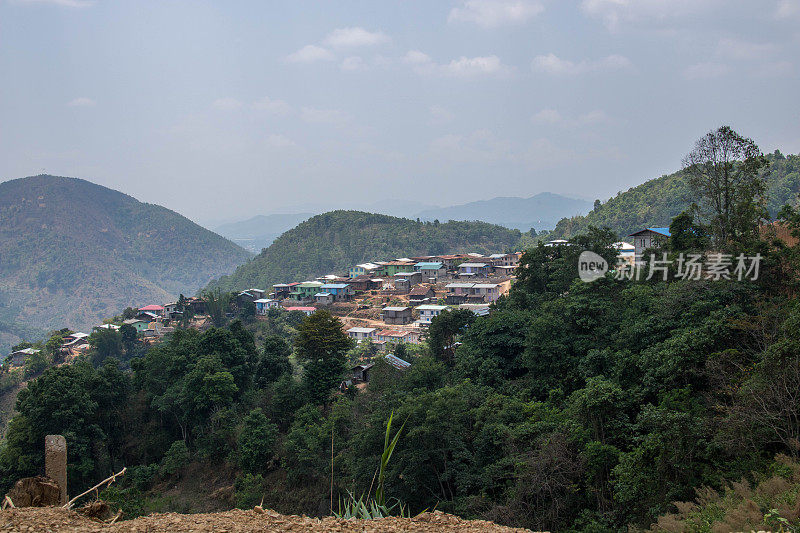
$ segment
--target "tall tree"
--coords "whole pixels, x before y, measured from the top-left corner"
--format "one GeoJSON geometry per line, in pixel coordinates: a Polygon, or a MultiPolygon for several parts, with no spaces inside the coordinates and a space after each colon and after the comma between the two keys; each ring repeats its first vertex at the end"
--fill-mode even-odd
{"type": "Polygon", "coordinates": [[[346,368],[346,353],[352,346],[352,340],[343,332],[341,320],[324,310],[319,310],[306,318],[299,327],[295,343],[296,356],[304,368],[303,382],[310,401],[317,404],[325,402],[328,398],[330,392],[338,383],[346,368]]]}
{"type": "Polygon", "coordinates": [[[724,246],[734,242],[740,242],[757,237],[759,222],[767,216],[764,196],[766,185],[762,171],[768,164],[766,159],[754,141],[740,135],[728,126],[724,126],[710,132],[696,142],[695,147],[683,160],[683,167],[696,199],[696,209],[709,222],[715,245],[724,246]]]}

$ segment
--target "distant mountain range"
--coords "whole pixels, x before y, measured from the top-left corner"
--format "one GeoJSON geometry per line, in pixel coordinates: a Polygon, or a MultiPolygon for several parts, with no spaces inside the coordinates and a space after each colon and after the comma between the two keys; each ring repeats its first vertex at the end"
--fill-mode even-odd
{"type": "Polygon", "coordinates": [[[512,197],[498,197],[488,200],[477,201],[455,206],[429,209],[419,212],[414,216],[424,220],[478,220],[524,231],[534,228],[538,230],[553,228],[559,220],[563,218],[587,213],[593,207],[591,202],[548,192],[544,192],[528,198],[512,197]]]}
{"type": "Polygon", "coordinates": [[[508,251],[519,243],[521,236],[520,231],[482,222],[451,222],[439,224],[358,211],[334,211],[312,217],[284,234],[252,260],[240,266],[235,272],[212,283],[210,287],[230,291],[252,287],[269,288],[273,283],[299,281],[333,273],[344,274],[350,266],[367,261],[388,260],[408,256],[471,252],[487,253],[508,251]]]}
{"type": "Polygon", "coordinates": [[[143,203],[128,195],[79,179],[41,175],[0,183],[0,348],[4,348],[24,337],[53,328],[67,327],[85,330],[102,319],[116,314],[126,307],[165,302],[181,293],[193,294],[212,279],[231,271],[251,257],[250,253],[228,240],[161,206],[143,203]]]}
{"type": "MultiPolygon", "coordinates": [[[[422,220],[446,222],[450,220],[465,221],[481,221],[523,231],[531,229],[552,229],[561,218],[585,214],[591,210],[592,202],[546,192],[528,198],[514,197],[501,197],[446,207],[437,207],[414,201],[386,200],[372,203],[354,210],[422,220]]],[[[269,246],[279,235],[312,216],[326,210],[321,205],[306,204],[298,207],[306,208],[307,212],[287,214],[258,215],[242,221],[223,224],[216,227],[215,231],[255,253],[269,246]]]]}
{"type": "Polygon", "coordinates": [[[255,253],[259,253],[264,248],[268,247],[278,236],[311,217],[314,213],[299,213],[297,214],[286,214],[258,215],[243,221],[224,224],[216,228],[216,232],[243,247],[255,253]]]}

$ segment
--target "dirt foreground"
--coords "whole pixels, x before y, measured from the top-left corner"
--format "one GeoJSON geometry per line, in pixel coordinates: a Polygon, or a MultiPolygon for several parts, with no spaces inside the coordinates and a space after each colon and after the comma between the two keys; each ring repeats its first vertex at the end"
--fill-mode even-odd
{"type": "Polygon", "coordinates": [[[235,510],[217,513],[197,514],[155,514],[128,521],[106,524],[81,516],[75,512],[52,508],[19,508],[0,511],[0,532],[89,532],[106,533],[205,532],[226,533],[259,532],[411,532],[507,533],[529,531],[523,529],[504,527],[485,521],[468,521],[440,512],[426,513],[412,519],[390,518],[375,520],[342,520],[331,517],[320,519],[289,515],[283,515],[267,510],[259,513],[253,510],[235,510]]]}

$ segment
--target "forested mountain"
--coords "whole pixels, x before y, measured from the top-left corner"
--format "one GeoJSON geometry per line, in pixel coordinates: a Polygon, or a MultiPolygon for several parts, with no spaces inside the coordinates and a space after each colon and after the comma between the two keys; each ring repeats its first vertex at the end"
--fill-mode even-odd
{"type": "Polygon", "coordinates": [[[502,252],[514,246],[520,239],[521,232],[482,222],[452,222],[437,224],[356,211],[334,211],[313,217],[280,236],[274,243],[252,260],[238,268],[232,275],[223,277],[211,285],[226,290],[232,290],[253,287],[267,288],[274,283],[295,281],[331,273],[343,272],[352,265],[371,260],[387,260],[406,256],[464,252],[502,252]]]}
{"type": "Polygon", "coordinates": [[[310,213],[298,213],[296,214],[284,214],[258,215],[242,221],[224,224],[216,228],[216,232],[245,248],[256,253],[269,246],[279,235],[314,215],[310,213]]]}
{"type": "Polygon", "coordinates": [[[0,341],[5,346],[31,331],[65,327],[86,328],[130,305],[161,303],[183,292],[192,293],[215,277],[232,270],[252,255],[231,242],[197,225],[181,215],[160,206],[140,202],[130,196],[80,179],[40,175],[0,183],[0,328],[4,333],[0,341]]]}
{"type": "MultiPolygon", "coordinates": [[[[582,233],[591,225],[600,227],[608,226],[622,238],[644,227],[661,227],[668,226],[672,218],[691,205],[689,186],[681,171],[650,180],[625,192],[621,192],[584,216],[565,218],[559,221],[551,238],[565,238],[582,233]]],[[[785,156],[777,151],[766,156],[770,164],[766,176],[768,191],[767,208],[773,217],[784,204],[794,204],[800,189],[800,155],[791,155],[785,156]]]]}
{"type": "Polygon", "coordinates": [[[416,216],[424,220],[478,220],[524,231],[534,228],[538,230],[552,229],[561,218],[587,213],[592,207],[591,202],[547,192],[527,198],[511,197],[499,197],[488,200],[472,202],[461,205],[430,209],[420,212],[416,216]]]}

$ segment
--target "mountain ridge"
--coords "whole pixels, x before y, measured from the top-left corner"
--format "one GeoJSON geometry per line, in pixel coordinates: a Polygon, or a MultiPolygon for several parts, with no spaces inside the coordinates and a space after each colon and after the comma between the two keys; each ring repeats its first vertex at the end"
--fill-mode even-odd
{"type": "Polygon", "coordinates": [[[0,182],[0,302],[0,322],[6,345],[15,335],[13,331],[42,330],[65,327],[84,329],[130,305],[164,301],[182,292],[192,293],[212,279],[234,268],[250,257],[249,253],[226,239],[196,224],[180,214],[158,205],[141,202],[129,195],[82,179],[57,176],[40,175],[0,182]]]}

